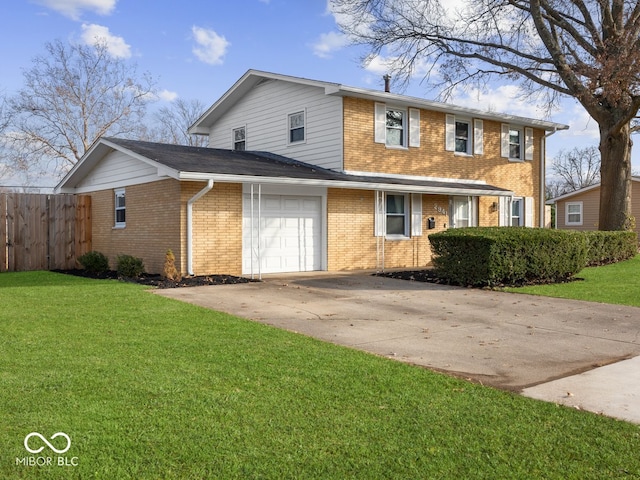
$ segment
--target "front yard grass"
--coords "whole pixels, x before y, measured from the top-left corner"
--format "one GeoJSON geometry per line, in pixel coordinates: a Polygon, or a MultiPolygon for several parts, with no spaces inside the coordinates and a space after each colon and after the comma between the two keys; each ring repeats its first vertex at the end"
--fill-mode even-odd
{"type": "MultiPolygon", "coordinates": [[[[0,273],[0,478],[192,479],[217,478],[315,479],[360,478],[490,478],[630,478],[640,476],[640,426],[495,390],[422,369],[150,294],[141,286],[113,281],[96,281],[46,272],[0,273]],[[70,436],[71,448],[61,456],[46,448],[36,455],[27,452],[22,442],[31,431],[50,439],[58,431],[70,436]],[[29,466],[16,461],[28,457],[53,457],[53,466],[29,466]],[[77,466],[57,466],[58,456],[77,466]]],[[[46,445],[37,438],[32,438],[31,449],[46,445]]],[[[59,438],[50,441],[60,449],[59,438]]]]}
{"type": "Polygon", "coordinates": [[[640,254],[632,259],[614,264],[603,266],[586,268],[577,275],[578,280],[566,283],[520,287],[516,288],[504,288],[508,292],[522,293],[579,300],[583,300],[640,307],[640,254]]]}

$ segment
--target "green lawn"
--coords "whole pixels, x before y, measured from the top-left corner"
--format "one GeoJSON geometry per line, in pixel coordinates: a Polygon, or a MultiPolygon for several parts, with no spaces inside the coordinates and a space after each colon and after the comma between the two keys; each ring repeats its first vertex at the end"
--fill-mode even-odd
{"type": "MultiPolygon", "coordinates": [[[[195,479],[222,478],[308,479],[547,478],[570,479],[640,477],[640,426],[476,385],[419,368],[153,295],[138,285],[82,279],[44,272],[0,274],[0,478],[195,479]],[[28,453],[23,444],[26,435],[37,431],[49,440],[58,431],[70,436],[71,448],[60,456],[47,448],[37,455],[28,453]],[[52,458],[54,466],[29,466],[15,463],[26,458],[52,458]],[[58,456],[78,466],[57,466],[58,456]]],[[[50,442],[60,450],[67,443],[58,437],[50,442]]],[[[39,438],[31,438],[30,449],[45,445],[39,438]]]]}
{"type": "Polygon", "coordinates": [[[586,268],[577,275],[578,280],[563,284],[557,284],[504,289],[511,292],[524,293],[554,297],[591,301],[640,307],[640,255],[630,260],[606,266],[586,268]]]}

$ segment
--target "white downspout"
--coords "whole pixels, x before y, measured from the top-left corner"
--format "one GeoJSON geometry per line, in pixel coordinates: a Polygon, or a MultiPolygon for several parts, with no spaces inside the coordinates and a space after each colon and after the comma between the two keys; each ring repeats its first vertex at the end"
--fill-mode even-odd
{"type": "Polygon", "coordinates": [[[541,158],[540,167],[541,171],[540,173],[541,177],[540,192],[541,192],[540,197],[539,206],[541,214],[540,215],[540,228],[545,228],[546,204],[546,139],[557,132],[556,127],[549,133],[544,135],[541,139],[541,158]]]}
{"type": "Polygon", "coordinates": [[[187,259],[188,275],[194,275],[193,266],[193,211],[192,213],[193,204],[212,189],[214,185],[214,181],[210,179],[204,188],[187,201],[187,259]]]}

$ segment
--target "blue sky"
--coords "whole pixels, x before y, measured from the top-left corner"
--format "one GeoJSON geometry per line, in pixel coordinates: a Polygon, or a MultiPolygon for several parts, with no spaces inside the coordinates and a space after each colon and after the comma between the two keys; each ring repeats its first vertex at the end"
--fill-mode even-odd
{"type": "MultiPolygon", "coordinates": [[[[375,59],[367,69],[358,64],[362,50],[348,45],[339,33],[327,0],[184,0],[180,1],[156,0],[12,0],[9,6],[5,5],[0,33],[0,56],[2,63],[0,90],[9,95],[22,86],[22,72],[30,66],[32,57],[43,53],[45,43],[56,39],[81,43],[93,43],[96,36],[106,39],[112,54],[136,63],[139,73],[148,72],[156,79],[162,102],[168,102],[176,98],[197,99],[209,106],[250,68],[368,88],[382,88],[383,59],[375,59]]],[[[559,149],[597,145],[597,126],[574,101],[568,100],[548,119],[571,125],[571,130],[550,137],[547,156],[553,157],[559,149]]],[[[486,94],[461,93],[452,103],[500,112],[539,118],[543,115],[532,106],[519,101],[515,87],[501,85],[486,94]]],[[[432,99],[436,93],[426,91],[417,77],[403,93],[432,99]]],[[[640,170],[640,150],[634,151],[634,168],[640,170]]]]}

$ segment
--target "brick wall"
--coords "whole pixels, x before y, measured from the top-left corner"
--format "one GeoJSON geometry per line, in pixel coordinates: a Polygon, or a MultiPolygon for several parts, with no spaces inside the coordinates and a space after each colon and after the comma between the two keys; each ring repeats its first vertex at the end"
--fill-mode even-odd
{"type": "MultiPolygon", "coordinates": [[[[240,275],[242,268],[242,184],[215,183],[213,189],[197,201],[193,206],[193,266],[195,275],[212,274],[223,274],[240,275]]],[[[190,198],[203,188],[204,184],[192,182],[183,182],[182,195],[184,206],[190,198]]]]}
{"type": "MultiPolygon", "coordinates": [[[[346,97],[344,101],[344,122],[345,128],[344,151],[344,169],[352,171],[380,172],[396,174],[459,179],[482,180],[488,184],[511,190],[518,196],[540,198],[540,142],[544,134],[542,130],[534,129],[534,161],[512,162],[500,156],[501,123],[484,120],[484,155],[461,156],[445,150],[445,114],[426,110],[420,110],[421,136],[421,144],[420,148],[393,149],[374,142],[374,102],[369,100],[346,97]]],[[[490,207],[499,198],[485,197],[480,199],[479,206],[480,225],[498,225],[498,213],[490,207]]],[[[539,225],[538,201],[534,205],[534,224],[539,225]]]]}
{"type": "Polygon", "coordinates": [[[328,271],[382,268],[382,255],[384,254],[384,268],[424,267],[431,262],[431,251],[428,235],[445,229],[449,217],[437,210],[436,205],[448,212],[448,197],[440,195],[423,195],[423,235],[404,240],[389,240],[374,236],[375,198],[373,191],[337,189],[329,189],[327,201],[328,230],[328,271]],[[435,217],[436,228],[428,231],[425,226],[427,217],[435,217]]]}
{"type": "MultiPolygon", "coordinates": [[[[178,260],[182,254],[180,196],[180,183],[175,180],[164,180],[156,182],[125,187],[126,211],[126,228],[114,228],[114,193],[113,189],[99,191],[91,193],[92,201],[92,220],[93,250],[101,252],[109,257],[111,267],[115,269],[117,254],[127,254],[142,258],[149,273],[162,273],[166,251],[172,249],[178,260]]],[[[176,265],[178,269],[185,269],[180,265],[176,265]]]]}

